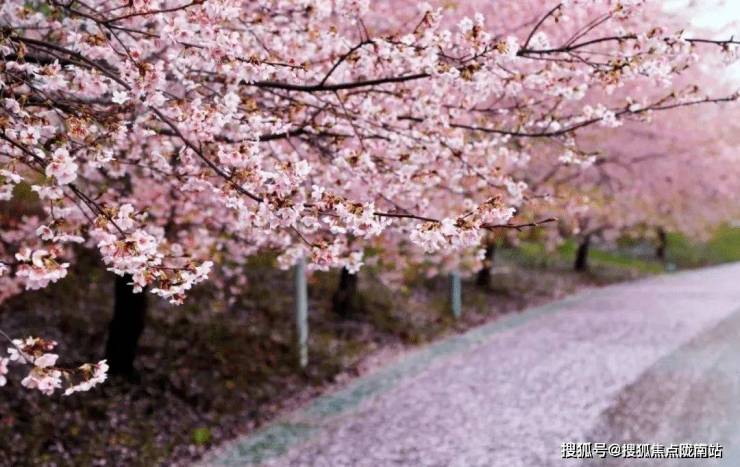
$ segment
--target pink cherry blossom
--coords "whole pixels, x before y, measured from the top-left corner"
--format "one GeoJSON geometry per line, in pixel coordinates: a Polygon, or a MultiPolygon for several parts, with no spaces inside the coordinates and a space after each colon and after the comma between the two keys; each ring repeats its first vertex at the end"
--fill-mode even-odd
{"type": "Polygon", "coordinates": [[[77,172],[78,166],[65,148],[59,148],[52,153],[52,159],[46,167],[46,175],[53,178],[60,185],[65,185],[74,181],[77,177],[77,172]]]}
{"type": "Polygon", "coordinates": [[[6,376],[8,372],[8,367],[9,359],[0,357],[0,386],[2,386],[6,385],[7,381],[7,377],[6,376]]]}
{"type": "MultiPolygon", "coordinates": [[[[105,360],[101,361],[96,364],[85,364],[75,369],[69,369],[57,366],[58,355],[47,352],[56,348],[56,342],[35,337],[28,337],[24,339],[11,339],[7,357],[0,357],[0,386],[4,386],[7,382],[7,376],[9,372],[9,363],[15,363],[30,368],[28,373],[21,381],[21,385],[29,389],[36,389],[49,397],[58,389],[62,388],[65,381],[78,380],[75,384],[67,384],[64,395],[70,395],[76,392],[87,391],[104,382],[107,377],[108,366],[105,360]]],[[[5,334],[0,330],[0,336],[7,338],[5,334]]]]}
{"type": "MultiPolygon", "coordinates": [[[[79,249],[93,250],[111,273],[131,276],[135,291],[147,290],[178,305],[197,284],[240,284],[241,269],[252,255],[271,250],[285,269],[304,256],[310,271],[344,267],[354,273],[364,264],[429,264],[437,271],[481,265],[481,243],[494,232],[514,237],[522,228],[559,222],[545,234],[553,245],[566,233],[631,232],[659,223],[697,230],[737,215],[737,164],[730,147],[729,116],[738,94],[716,78],[724,61],[737,56],[738,41],[713,34],[684,35],[687,18],[665,13],[657,2],[600,0],[491,2],[485,1],[423,3],[409,0],[276,2],[263,0],[49,2],[41,12],[33,1],[7,0],[0,5],[0,51],[4,59],[0,75],[0,203],[12,203],[13,209],[0,211],[0,301],[27,290],[38,290],[64,278],[79,249]],[[681,131],[682,146],[710,148],[718,157],[699,157],[671,149],[672,124],[719,132],[709,146],[698,131],[681,131]],[[654,132],[666,161],[653,161],[646,152],[650,139],[630,136],[629,132],[654,132]],[[382,252],[383,258],[367,257],[370,249],[382,252]],[[32,195],[17,196],[28,185],[32,195]]],[[[47,392],[58,387],[55,363],[39,354],[45,367],[34,366],[26,384],[47,392]]]]}

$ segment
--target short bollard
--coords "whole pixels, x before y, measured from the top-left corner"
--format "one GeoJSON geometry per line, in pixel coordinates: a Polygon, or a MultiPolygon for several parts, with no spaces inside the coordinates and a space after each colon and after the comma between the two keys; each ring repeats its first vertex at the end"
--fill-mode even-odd
{"type": "Polygon", "coordinates": [[[450,306],[452,314],[455,319],[459,319],[461,315],[462,311],[461,300],[461,282],[460,273],[456,271],[450,272],[450,306]]]}
{"type": "Polygon", "coordinates": [[[295,268],[295,314],[297,333],[298,361],[301,368],[305,368],[308,363],[308,340],[307,299],[307,289],[305,267],[305,257],[300,257],[296,263],[295,268]]]}

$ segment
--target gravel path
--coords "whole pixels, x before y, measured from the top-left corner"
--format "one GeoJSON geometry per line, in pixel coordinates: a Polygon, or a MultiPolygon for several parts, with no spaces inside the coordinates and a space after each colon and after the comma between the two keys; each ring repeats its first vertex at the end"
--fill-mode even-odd
{"type": "Polygon", "coordinates": [[[740,331],[740,263],[666,276],[594,290],[490,324],[413,353],[381,371],[355,381],[342,391],[322,398],[260,432],[228,444],[203,461],[203,465],[338,466],[522,466],[579,465],[579,461],[561,459],[561,442],[630,440],[648,442],[730,442],[734,424],[706,433],[702,424],[682,432],[660,423],[665,420],[690,424],[694,419],[711,424],[712,417],[730,413],[739,378],[740,345],[727,346],[728,340],[738,342],[733,329],[740,331]],[[718,381],[717,395],[706,397],[717,404],[702,417],[692,417],[690,408],[705,394],[696,382],[717,376],[716,368],[729,368],[718,381]],[[682,366],[683,355],[690,355],[694,364],[682,366]],[[693,439],[671,439],[673,434],[692,435],[693,439]],[[714,351],[703,350],[717,340],[714,351]]]}

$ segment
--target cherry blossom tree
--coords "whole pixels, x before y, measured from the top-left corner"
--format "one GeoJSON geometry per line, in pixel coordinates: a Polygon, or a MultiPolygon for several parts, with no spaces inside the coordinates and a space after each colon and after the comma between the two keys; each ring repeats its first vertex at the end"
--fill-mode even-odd
{"type": "MultiPolygon", "coordinates": [[[[414,244],[419,250],[445,259],[469,250],[478,258],[481,241],[489,231],[536,225],[546,219],[518,220],[530,196],[528,166],[543,146],[559,146],[577,155],[576,135],[593,128],[610,127],[680,107],[736,100],[737,94],[706,94],[673,87],[674,77],[710,56],[736,54],[737,41],[688,37],[655,6],[641,1],[584,0],[559,3],[533,1],[499,3],[473,1],[455,8],[414,2],[347,0],[209,0],[5,1],[0,7],[0,94],[0,196],[16,203],[15,193],[27,189],[34,195],[24,201],[34,220],[25,223],[12,213],[4,214],[0,260],[4,295],[42,288],[65,277],[76,245],[97,250],[105,265],[136,293],[146,290],[178,305],[192,287],[210,277],[236,281],[246,257],[267,249],[277,250],[285,268],[304,255],[312,269],[344,268],[350,273],[362,266],[364,246],[377,239],[414,244]]],[[[137,333],[112,345],[136,348],[137,333]]]]}
{"type": "MultiPolygon", "coordinates": [[[[540,216],[549,215],[559,217],[562,234],[582,238],[576,266],[584,267],[590,239],[595,235],[610,243],[622,236],[657,238],[656,255],[664,260],[666,231],[679,232],[694,238],[706,238],[717,225],[736,219],[739,214],[737,196],[740,165],[735,149],[737,145],[737,128],[733,117],[738,109],[725,104],[709,108],[685,107],[664,116],[643,122],[628,122],[622,127],[608,131],[582,135],[579,146],[584,150],[580,153],[568,152],[560,156],[565,164],[555,165],[546,159],[530,165],[530,174],[538,174],[535,191],[547,201],[531,206],[540,216]]],[[[681,80],[707,79],[706,73],[699,73],[681,80]]],[[[719,81],[719,88],[727,88],[728,83],[719,81]]]]}

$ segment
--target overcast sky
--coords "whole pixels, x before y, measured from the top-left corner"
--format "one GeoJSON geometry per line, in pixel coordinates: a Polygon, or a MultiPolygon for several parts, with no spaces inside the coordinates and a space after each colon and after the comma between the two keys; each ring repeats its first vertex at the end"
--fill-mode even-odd
{"type": "Polygon", "coordinates": [[[732,33],[737,31],[740,20],[740,0],[664,0],[667,8],[672,11],[677,11],[686,12],[694,27],[702,29],[706,28],[716,30],[723,30],[732,33]]]}
{"type": "MultiPolygon", "coordinates": [[[[688,36],[700,36],[715,39],[726,39],[733,35],[740,40],[740,0],[663,0],[667,10],[685,15],[695,30],[687,27],[688,36]]],[[[727,73],[733,81],[740,83],[740,63],[736,62],[727,69],[727,73]]]]}

